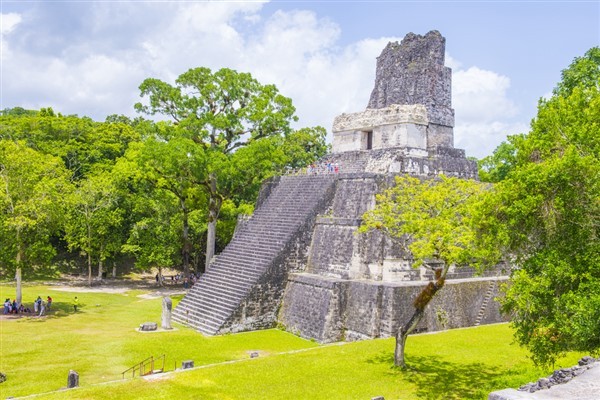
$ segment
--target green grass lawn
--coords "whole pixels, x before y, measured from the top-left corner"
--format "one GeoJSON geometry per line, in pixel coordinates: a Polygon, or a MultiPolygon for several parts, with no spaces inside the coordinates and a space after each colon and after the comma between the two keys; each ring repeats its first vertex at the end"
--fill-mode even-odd
{"type": "MultiPolygon", "coordinates": [[[[551,371],[535,368],[527,358],[525,352],[512,342],[511,329],[505,324],[411,336],[408,341],[407,359],[412,369],[406,372],[393,367],[393,339],[372,340],[339,345],[320,346],[279,330],[269,330],[207,338],[175,323],[176,331],[141,334],[134,329],[144,321],[160,321],[161,300],[139,298],[143,291],[130,291],[124,294],[82,293],[63,292],[32,286],[24,289],[24,299],[31,303],[38,295],[54,297],[57,310],[47,318],[26,318],[14,321],[2,321],[0,328],[0,370],[8,375],[8,380],[0,386],[0,398],[47,392],[65,387],[69,369],[79,372],[81,389],[40,396],[49,399],[366,399],[381,395],[388,399],[485,399],[490,391],[518,386],[546,375],[551,371]],[[153,380],[138,378],[102,385],[93,384],[120,379],[122,371],[149,356],[166,354],[168,371],[183,360],[194,359],[195,365],[207,367],[170,374],[155,375],[153,380]],[[79,298],[81,312],[72,312],[72,299],[76,294],[79,298]],[[249,351],[259,350],[259,358],[249,359],[249,351]],[[219,364],[233,359],[241,362],[219,364]]],[[[574,365],[580,355],[574,354],[561,361],[557,367],[574,365]]],[[[0,285],[0,297],[14,297],[13,289],[0,285]]]]}

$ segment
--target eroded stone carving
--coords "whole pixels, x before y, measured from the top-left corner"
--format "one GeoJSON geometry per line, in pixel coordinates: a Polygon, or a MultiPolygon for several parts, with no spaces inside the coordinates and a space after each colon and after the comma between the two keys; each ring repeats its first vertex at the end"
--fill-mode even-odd
{"type": "Polygon", "coordinates": [[[170,297],[166,296],[164,296],[162,302],[162,321],[161,326],[162,328],[167,330],[172,329],[171,324],[172,305],[172,301],[170,297]]]}
{"type": "Polygon", "coordinates": [[[394,104],[387,107],[378,109],[368,109],[362,112],[350,113],[345,113],[338,116],[334,119],[333,128],[333,132],[338,132],[354,130],[370,130],[378,126],[406,123],[424,125],[428,125],[427,112],[425,107],[419,104],[407,105],[402,105],[394,104]]]}

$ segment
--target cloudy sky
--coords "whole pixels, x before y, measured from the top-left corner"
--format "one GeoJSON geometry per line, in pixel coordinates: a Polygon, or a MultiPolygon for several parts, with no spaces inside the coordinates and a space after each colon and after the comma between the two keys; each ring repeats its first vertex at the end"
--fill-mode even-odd
{"type": "Polygon", "coordinates": [[[46,1],[0,0],[1,68],[0,108],[19,106],[32,109],[49,106],[62,113],[84,115],[100,120],[111,114],[135,115],[133,104],[139,101],[139,84],[149,76],[172,82],[180,74],[193,67],[206,66],[215,69],[226,67],[252,73],[261,83],[275,83],[283,94],[292,98],[300,120],[297,127],[322,125],[329,131],[336,114],[365,110],[374,81],[375,60],[388,41],[400,40],[408,32],[423,34],[437,28],[446,38],[446,65],[453,69],[453,104],[456,113],[455,146],[466,149],[469,156],[482,157],[489,154],[507,135],[526,131],[535,114],[538,98],[549,94],[560,78],[560,73],[572,60],[600,42],[600,3],[596,1],[306,1],[85,1],[46,1]]]}

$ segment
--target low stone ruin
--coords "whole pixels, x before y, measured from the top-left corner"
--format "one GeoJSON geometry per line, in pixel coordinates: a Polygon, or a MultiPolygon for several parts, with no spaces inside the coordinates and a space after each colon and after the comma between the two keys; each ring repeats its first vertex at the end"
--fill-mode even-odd
{"type": "Polygon", "coordinates": [[[561,369],[554,371],[552,375],[546,378],[540,378],[537,382],[531,383],[522,386],[517,390],[532,393],[541,390],[548,389],[555,385],[565,384],[588,370],[589,368],[593,367],[595,362],[599,360],[589,356],[585,356],[579,361],[577,366],[561,369]]]}
{"type": "Polygon", "coordinates": [[[556,370],[551,376],[539,379],[538,381],[521,386],[518,390],[514,389],[506,389],[493,392],[489,394],[488,400],[549,400],[553,399],[570,400],[596,400],[600,398],[600,360],[587,356],[579,361],[577,366],[556,370]]]}

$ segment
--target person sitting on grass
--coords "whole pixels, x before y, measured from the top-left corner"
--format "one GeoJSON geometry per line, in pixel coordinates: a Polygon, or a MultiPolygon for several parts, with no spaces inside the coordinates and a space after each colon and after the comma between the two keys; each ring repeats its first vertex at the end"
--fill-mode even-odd
{"type": "Polygon", "coordinates": [[[12,307],[12,313],[17,314],[18,314],[18,309],[17,305],[16,300],[13,300],[12,307]]]}

